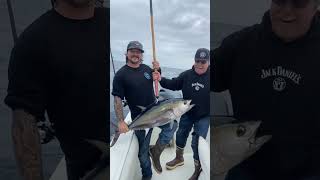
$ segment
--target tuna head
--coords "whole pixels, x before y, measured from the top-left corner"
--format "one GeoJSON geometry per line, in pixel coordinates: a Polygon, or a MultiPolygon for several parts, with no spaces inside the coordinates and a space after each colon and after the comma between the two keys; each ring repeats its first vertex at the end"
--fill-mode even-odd
{"type": "Polygon", "coordinates": [[[222,175],[227,173],[230,169],[244,160],[253,154],[260,149],[263,144],[270,140],[271,136],[269,135],[264,136],[260,137],[256,137],[257,130],[261,123],[261,121],[250,121],[242,123],[234,124],[230,124],[224,125],[214,128],[212,132],[213,132],[212,136],[213,140],[213,172],[211,172],[215,175],[222,175]]]}
{"type": "Polygon", "coordinates": [[[176,101],[175,100],[173,107],[173,112],[176,117],[180,117],[187,112],[193,107],[194,107],[194,104],[191,104],[191,100],[182,100],[184,99],[176,101]]]}

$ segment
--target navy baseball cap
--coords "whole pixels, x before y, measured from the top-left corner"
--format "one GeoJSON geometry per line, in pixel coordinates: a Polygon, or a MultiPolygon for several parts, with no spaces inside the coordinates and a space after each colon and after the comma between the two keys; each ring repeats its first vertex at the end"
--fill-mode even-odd
{"type": "Polygon", "coordinates": [[[143,53],[144,53],[143,46],[140,42],[136,41],[130,41],[127,47],[127,50],[133,49],[137,49],[141,51],[143,53]]]}
{"type": "Polygon", "coordinates": [[[196,52],[195,56],[195,60],[204,60],[209,61],[210,59],[210,51],[208,49],[204,48],[199,48],[196,52]]]}

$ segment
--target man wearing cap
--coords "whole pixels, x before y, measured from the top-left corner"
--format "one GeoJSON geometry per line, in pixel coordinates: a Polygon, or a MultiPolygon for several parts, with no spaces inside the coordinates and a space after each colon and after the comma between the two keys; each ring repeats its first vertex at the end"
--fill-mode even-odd
{"type": "MultiPolygon", "coordinates": [[[[131,119],[135,119],[141,112],[141,110],[138,106],[146,107],[156,102],[153,86],[152,69],[148,66],[142,63],[143,54],[144,52],[142,44],[137,41],[130,41],[127,47],[126,63],[115,75],[113,82],[113,87],[112,94],[114,97],[114,106],[117,118],[119,122],[119,132],[124,133],[128,131],[128,127],[124,120],[122,104],[122,99],[126,98],[131,114],[131,119]]],[[[151,163],[149,155],[149,147],[152,130],[151,128],[146,134],[146,130],[138,130],[134,131],[139,143],[139,148],[138,157],[140,162],[140,166],[142,170],[142,180],[150,180],[152,176],[151,163]]],[[[169,123],[160,127],[162,130],[157,141],[157,143],[154,147],[154,151],[158,157],[171,139],[177,127],[177,123],[174,124],[171,128],[169,123]]],[[[154,69],[160,70],[158,62],[153,62],[154,69]]],[[[159,173],[161,173],[162,169],[154,169],[159,173]]]]}
{"type": "Polygon", "coordinates": [[[173,90],[182,90],[183,98],[186,99],[191,99],[193,104],[196,104],[192,109],[181,117],[178,130],[176,134],[176,146],[177,146],[175,159],[165,164],[168,171],[173,169],[184,164],[183,153],[184,148],[186,144],[187,139],[192,128],[194,128],[192,140],[192,144],[191,144],[194,154],[193,156],[195,165],[195,170],[193,174],[189,180],[197,180],[201,170],[201,165],[199,161],[198,148],[198,137],[201,136],[204,138],[206,138],[209,126],[210,97],[209,99],[210,82],[209,75],[210,75],[209,56],[210,55],[209,50],[204,48],[201,48],[196,51],[195,58],[195,62],[192,68],[188,70],[181,73],[178,77],[170,79],[165,78],[160,76],[160,72],[153,72],[154,79],[159,80],[161,86],[168,89],[173,90]]]}
{"type": "Polygon", "coordinates": [[[319,0],[272,0],[270,8],[265,14],[261,23],[244,29],[225,38],[222,42],[221,46],[214,50],[212,57],[215,69],[212,73],[213,83],[213,91],[219,92],[229,90],[233,104],[234,117],[240,121],[257,120],[263,121],[258,132],[258,136],[268,134],[272,135],[272,139],[263,145],[261,149],[245,161],[229,171],[228,180],[268,180],[272,179],[291,180],[315,180],[320,179],[320,113],[319,109],[320,95],[320,78],[319,74],[320,60],[320,22],[318,8],[319,0]]]}

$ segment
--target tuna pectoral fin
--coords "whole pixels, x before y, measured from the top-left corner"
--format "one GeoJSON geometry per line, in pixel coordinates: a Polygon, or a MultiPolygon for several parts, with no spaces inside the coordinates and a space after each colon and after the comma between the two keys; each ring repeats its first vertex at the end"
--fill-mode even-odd
{"type": "Polygon", "coordinates": [[[176,131],[176,130],[178,126],[178,124],[176,120],[172,121],[170,123],[170,129],[176,131]]]}
{"type": "Polygon", "coordinates": [[[120,133],[116,132],[116,133],[113,138],[111,143],[110,146],[111,147],[115,144],[118,139],[120,135],[120,133]]]}
{"type": "Polygon", "coordinates": [[[154,128],[148,128],[150,129],[145,129],[146,131],[145,136],[145,140],[151,136],[153,129],[154,128]]]}
{"type": "Polygon", "coordinates": [[[170,123],[170,129],[172,129],[174,124],[174,122],[172,120],[170,123]]]}
{"type": "Polygon", "coordinates": [[[145,138],[147,136],[150,130],[150,128],[145,129],[146,133],[145,134],[145,138]]]}

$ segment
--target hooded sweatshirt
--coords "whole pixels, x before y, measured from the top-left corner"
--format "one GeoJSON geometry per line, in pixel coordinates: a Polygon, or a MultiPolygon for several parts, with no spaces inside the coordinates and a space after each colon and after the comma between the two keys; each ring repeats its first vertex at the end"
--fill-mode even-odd
{"type": "Polygon", "coordinates": [[[224,39],[220,47],[214,50],[212,56],[215,69],[211,75],[213,82],[211,90],[218,92],[228,89],[230,91],[235,118],[240,121],[257,120],[261,120],[262,122],[259,134],[268,134],[272,135],[272,139],[262,147],[259,151],[243,164],[248,164],[255,173],[263,175],[257,179],[271,178],[266,175],[269,174],[273,179],[280,174],[284,177],[304,175],[308,171],[314,173],[320,158],[320,113],[319,109],[320,95],[320,75],[318,74],[320,66],[320,23],[318,15],[314,18],[311,28],[306,35],[290,43],[286,43],[279,39],[272,31],[269,11],[264,16],[261,23],[244,29],[231,35],[224,39]]]}
{"type": "Polygon", "coordinates": [[[172,79],[168,79],[163,77],[160,82],[160,85],[165,88],[172,90],[182,90],[183,98],[186,99],[192,100],[191,104],[195,104],[195,106],[185,114],[194,119],[199,119],[205,116],[209,116],[210,106],[210,97],[209,99],[210,82],[209,77],[210,79],[210,66],[208,69],[204,74],[200,75],[195,72],[194,67],[191,68],[193,69],[190,69],[181,73],[178,77],[172,79]]]}

